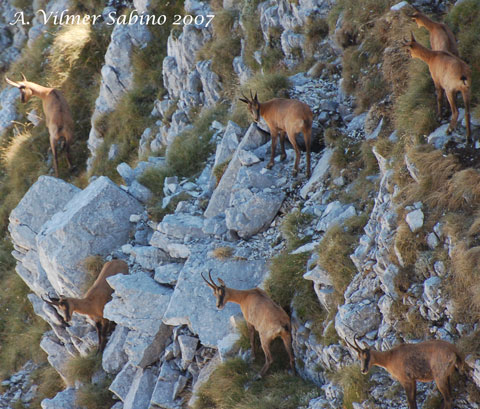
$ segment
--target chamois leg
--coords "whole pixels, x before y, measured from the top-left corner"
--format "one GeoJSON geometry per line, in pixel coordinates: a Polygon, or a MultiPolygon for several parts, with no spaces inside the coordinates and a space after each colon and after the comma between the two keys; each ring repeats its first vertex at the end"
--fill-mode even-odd
{"type": "Polygon", "coordinates": [[[255,331],[254,326],[250,324],[247,321],[247,328],[249,332],[250,343],[251,345],[251,351],[253,360],[257,359],[256,358],[255,349],[255,331]]]}
{"type": "Polygon", "coordinates": [[[437,104],[437,117],[440,122],[442,118],[442,113],[443,93],[443,88],[440,86],[436,84],[435,85],[436,96],[437,104]]]}
{"type": "Polygon", "coordinates": [[[103,342],[103,328],[101,320],[96,322],[96,327],[98,338],[98,344],[97,353],[102,352],[103,350],[102,346],[103,342]]]}
{"type": "Polygon", "coordinates": [[[58,170],[57,155],[57,151],[54,140],[52,137],[50,140],[50,145],[52,153],[55,176],[58,178],[58,170]]]}
{"type": "Polygon", "coordinates": [[[458,110],[455,103],[455,93],[451,91],[447,93],[446,92],[447,99],[451,108],[452,113],[452,117],[450,123],[450,124],[447,130],[447,134],[449,134],[456,128],[458,116],[458,110]]]}
{"type": "Polygon", "coordinates": [[[280,132],[280,138],[281,150],[281,154],[280,158],[282,161],[286,159],[285,142],[285,132],[281,131],[283,132],[280,132]]]}
{"type": "Polygon", "coordinates": [[[443,397],[443,409],[451,409],[452,407],[452,401],[451,390],[450,386],[449,377],[445,378],[447,379],[440,379],[436,378],[435,380],[437,387],[442,395],[443,397]]]}
{"type": "Polygon", "coordinates": [[[65,151],[67,162],[69,169],[72,169],[72,163],[70,153],[70,144],[67,142],[65,142],[65,151]]]}
{"type": "Polygon", "coordinates": [[[271,339],[260,336],[261,344],[263,350],[265,355],[265,363],[260,372],[258,376],[259,378],[263,377],[268,370],[273,360],[270,350],[270,345],[271,339]]]}
{"type": "Polygon", "coordinates": [[[272,142],[271,145],[271,157],[269,162],[266,166],[267,169],[271,169],[274,165],[274,160],[276,148],[277,139],[278,135],[278,131],[275,129],[270,131],[271,135],[272,142]]]}
{"type": "Polygon", "coordinates": [[[411,381],[411,382],[403,384],[404,388],[406,392],[407,400],[409,407],[409,409],[417,409],[416,398],[416,383],[415,381],[411,381]]]}
{"type": "Polygon", "coordinates": [[[467,141],[469,144],[472,140],[471,139],[470,118],[470,93],[468,89],[466,90],[461,90],[465,108],[465,116],[467,135],[467,141]]]}
{"type": "Polygon", "coordinates": [[[291,335],[289,331],[284,331],[281,335],[282,340],[284,344],[286,350],[289,356],[289,360],[291,368],[292,369],[294,375],[296,373],[294,359],[292,345],[292,339],[291,335]]]}
{"type": "Polygon", "coordinates": [[[298,172],[298,168],[300,159],[300,150],[296,142],[296,134],[288,134],[289,141],[290,141],[295,151],[295,158],[294,169],[292,173],[293,177],[297,176],[298,172]]]}
{"type": "Polygon", "coordinates": [[[306,146],[306,151],[307,171],[307,178],[310,178],[311,174],[310,156],[311,148],[311,137],[312,129],[311,127],[308,129],[304,129],[303,131],[305,144],[306,146]]]}

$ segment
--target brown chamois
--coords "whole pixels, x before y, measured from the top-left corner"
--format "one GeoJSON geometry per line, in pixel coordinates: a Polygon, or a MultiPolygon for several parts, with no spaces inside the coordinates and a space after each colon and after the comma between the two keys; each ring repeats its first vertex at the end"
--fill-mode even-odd
{"type": "Polygon", "coordinates": [[[291,326],[290,318],[284,310],[272,300],[268,296],[263,290],[256,288],[245,290],[239,290],[226,287],[222,279],[218,278],[219,286],[215,284],[209,271],[209,276],[210,282],[201,274],[203,279],[212,290],[217,300],[216,305],[218,309],[222,310],[227,302],[231,302],[239,304],[248,328],[253,359],[255,359],[255,347],[254,343],[255,335],[254,331],[257,330],[265,356],[265,363],[257,377],[260,378],[267,372],[273,360],[270,350],[270,343],[276,338],[280,336],[282,339],[289,358],[291,369],[295,374],[295,367],[292,347],[291,326]]]}
{"type": "Polygon", "coordinates": [[[74,312],[88,316],[95,322],[99,344],[98,349],[101,353],[105,347],[107,339],[107,334],[110,321],[103,316],[103,311],[105,304],[111,300],[111,295],[113,291],[106,280],[106,278],[117,274],[128,274],[128,267],[127,263],[121,260],[113,260],[104,264],[102,269],[94,283],[86,293],[83,298],[74,298],[70,297],[50,298],[44,301],[51,305],[56,306],[62,311],[66,322],[70,321],[74,312]]]}
{"type": "Polygon", "coordinates": [[[456,128],[458,116],[458,111],[455,101],[456,92],[461,92],[465,107],[465,115],[467,134],[467,141],[470,142],[471,131],[470,128],[470,101],[471,79],[471,71],[468,65],[462,60],[448,52],[442,51],[433,51],[417,43],[412,32],[410,41],[405,40],[404,45],[409,52],[412,58],[417,58],[427,63],[435,87],[437,100],[437,115],[441,118],[441,112],[443,92],[445,92],[447,98],[452,112],[452,116],[447,134],[451,133],[456,128]]]}
{"type": "Polygon", "coordinates": [[[426,28],[430,34],[430,42],[432,50],[437,51],[445,51],[459,57],[457,45],[455,37],[451,29],[446,24],[433,21],[424,14],[417,10],[415,10],[411,17],[414,22],[416,22],[417,26],[426,28]]]}
{"type": "Polygon", "coordinates": [[[416,382],[429,382],[434,380],[444,399],[444,409],[452,409],[452,403],[450,377],[457,366],[459,370],[463,369],[463,359],[454,344],[441,340],[434,340],[413,344],[402,344],[385,351],[378,351],[368,348],[363,348],[358,345],[355,335],[353,345],[345,340],[348,345],[356,351],[361,362],[361,373],[366,374],[373,365],[386,369],[394,379],[398,380],[405,389],[408,403],[410,409],[417,409],[416,398],[416,382]]]}
{"type": "Polygon", "coordinates": [[[36,96],[41,99],[47,127],[50,137],[50,146],[52,151],[55,176],[58,177],[57,149],[56,148],[57,143],[63,138],[65,142],[65,152],[69,169],[72,169],[70,153],[70,148],[74,142],[73,127],[73,121],[68,103],[61,92],[53,88],[45,87],[29,81],[28,81],[22,73],[23,80],[18,82],[13,81],[5,77],[6,82],[20,90],[22,103],[27,103],[31,96],[36,96]]]}
{"type": "Polygon", "coordinates": [[[297,176],[300,157],[300,150],[296,141],[296,136],[302,131],[306,147],[307,169],[307,178],[311,176],[310,167],[310,160],[311,138],[313,119],[313,113],[308,105],[298,100],[279,98],[275,98],[263,103],[258,102],[257,92],[253,98],[251,91],[250,94],[251,99],[249,99],[242,94],[243,98],[238,99],[248,105],[248,109],[254,121],[258,123],[261,117],[263,117],[269,128],[272,140],[271,153],[271,157],[269,162],[266,167],[269,169],[273,168],[277,139],[280,135],[281,151],[281,160],[286,159],[285,145],[285,134],[287,134],[288,138],[294,149],[296,155],[293,176],[297,176]]]}

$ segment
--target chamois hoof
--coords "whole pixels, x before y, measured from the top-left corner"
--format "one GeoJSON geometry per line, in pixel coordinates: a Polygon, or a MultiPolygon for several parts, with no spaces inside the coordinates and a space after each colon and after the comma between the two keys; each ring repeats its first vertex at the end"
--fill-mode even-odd
{"type": "Polygon", "coordinates": [[[280,160],[283,161],[287,158],[287,155],[282,154],[280,157],[280,160]]]}
{"type": "Polygon", "coordinates": [[[295,177],[297,177],[298,171],[294,169],[292,172],[292,176],[295,177]]]}
{"type": "Polygon", "coordinates": [[[450,135],[452,133],[453,129],[450,127],[449,127],[446,132],[447,135],[450,135]]]}
{"type": "Polygon", "coordinates": [[[262,379],[262,376],[259,372],[253,379],[254,381],[258,381],[262,379]]]}
{"type": "Polygon", "coordinates": [[[274,164],[275,163],[270,162],[265,166],[268,170],[269,169],[273,168],[274,164]]]}

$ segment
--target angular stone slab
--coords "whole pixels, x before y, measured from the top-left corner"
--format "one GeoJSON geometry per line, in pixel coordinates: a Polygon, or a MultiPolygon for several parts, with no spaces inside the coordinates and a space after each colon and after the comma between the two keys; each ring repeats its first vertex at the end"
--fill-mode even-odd
{"type": "Polygon", "coordinates": [[[191,331],[199,336],[201,343],[206,346],[216,347],[218,342],[234,330],[230,324],[229,318],[233,315],[242,314],[237,304],[228,303],[223,310],[217,310],[215,298],[211,290],[202,279],[200,273],[208,274],[211,269],[212,278],[222,277],[227,286],[240,289],[249,289],[260,285],[269,273],[265,260],[225,260],[221,261],[214,258],[208,258],[207,254],[212,248],[206,247],[193,253],[185,264],[180,274],[178,281],[163,319],[166,324],[174,326],[181,325],[188,325],[191,331]]]}
{"type": "Polygon", "coordinates": [[[13,241],[16,245],[26,249],[36,248],[36,244],[35,237],[40,230],[43,224],[51,218],[56,213],[62,210],[67,203],[81,190],[71,184],[67,183],[60,179],[48,176],[40,176],[37,181],[30,188],[21,200],[15,209],[10,213],[9,220],[9,230],[13,241]]]}
{"type": "Polygon", "coordinates": [[[128,393],[124,401],[124,409],[149,409],[150,400],[156,383],[156,377],[152,369],[145,369],[139,371],[136,373],[128,393]]]}
{"type": "Polygon", "coordinates": [[[43,225],[36,238],[40,262],[57,293],[69,296],[80,296],[85,277],[80,271],[80,263],[88,256],[96,254],[105,255],[117,248],[128,240],[133,225],[129,221],[130,215],[142,212],[143,208],[138,201],[126,193],[106,177],[99,177],[85,189],[76,195],[65,207],[63,211],[57,213],[43,225]]]}
{"type": "Polygon", "coordinates": [[[244,150],[251,151],[266,143],[268,139],[267,135],[263,132],[259,130],[255,124],[252,124],[247,131],[233,155],[231,160],[211,198],[208,206],[204,214],[205,217],[209,218],[217,216],[224,212],[229,205],[231,193],[231,189],[236,180],[238,172],[242,165],[239,158],[239,151],[244,150]]]}
{"type": "Polygon", "coordinates": [[[173,292],[170,288],[160,285],[147,274],[142,271],[132,275],[118,275],[110,277],[106,280],[114,290],[113,299],[104,306],[104,317],[128,328],[141,332],[145,335],[155,336],[158,332],[165,311],[167,307],[173,292]]]}

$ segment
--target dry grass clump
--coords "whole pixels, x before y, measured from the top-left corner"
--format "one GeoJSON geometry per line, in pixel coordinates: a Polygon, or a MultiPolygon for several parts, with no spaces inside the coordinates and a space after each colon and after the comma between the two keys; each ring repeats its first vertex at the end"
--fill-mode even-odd
{"type": "Polygon", "coordinates": [[[327,20],[321,17],[317,17],[309,16],[306,21],[303,30],[305,37],[305,48],[307,55],[312,56],[317,49],[320,42],[328,35],[329,29],[327,20]]]}
{"type": "Polygon", "coordinates": [[[219,247],[215,248],[212,252],[212,255],[216,258],[221,260],[225,260],[231,258],[234,253],[234,249],[232,247],[224,246],[223,247],[219,247]]]}
{"type": "Polygon", "coordinates": [[[456,245],[452,255],[452,270],[453,274],[448,284],[448,292],[454,303],[454,318],[459,322],[473,323],[477,322],[480,311],[480,246],[468,248],[465,242],[461,242],[456,245]]]}
{"type": "Polygon", "coordinates": [[[77,380],[83,383],[90,383],[92,377],[101,367],[101,355],[96,353],[98,351],[92,351],[86,357],[78,356],[72,358],[67,362],[66,371],[66,375],[69,385],[73,385],[77,380]]]}
{"type": "Polygon", "coordinates": [[[87,409],[108,409],[112,407],[116,402],[113,398],[112,392],[109,391],[110,381],[107,379],[102,382],[98,384],[94,384],[88,383],[81,386],[78,390],[76,394],[76,404],[80,407],[87,409]]]}
{"type": "Polygon", "coordinates": [[[318,389],[311,383],[305,381],[297,376],[291,376],[283,372],[274,372],[278,369],[277,360],[273,363],[270,374],[258,381],[252,382],[257,369],[260,369],[260,365],[256,364],[252,367],[237,357],[222,364],[214,371],[209,380],[201,386],[198,394],[199,398],[193,408],[198,409],[222,409],[226,408],[233,409],[269,409],[273,408],[284,409],[294,409],[308,405],[309,400],[318,395],[318,389]]]}
{"type": "Polygon", "coordinates": [[[411,232],[409,226],[403,221],[401,221],[398,226],[396,231],[394,240],[395,252],[399,258],[402,265],[406,266],[413,265],[417,259],[418,255],[418,249],[417,238],[415,234],[411,232]]]}
{"type": "Polygon", "coordinates": [[[95,281],[99,274],[105,262],[102,256],[98,255],[93,255],[87,257],[83,260],[82,265],[87,274],[86,277],[87,277],[83,286],[83,291],[87,291],[92,285],[95,281]]]}
{"type": "Polygon", "coordinates": [[[253,56],[255,51],[259,50],[261,48],[263,41],[263,35],[260,22],[260,13],[257,12],[257,8],[260,1],[258,0],[251,1],[245,0],[243,3],[243,7],[241,13],[241,19],[244,30],[244,53],[245,63],[254,71],[258,70],[260,66],[253,56]]]}
{"type": "Polygon", "coordinates": [[[310,241],[311,237],[301,237],[300,231],[308,226],[314,216],[308,213],[303,213],[299,210],[295,210],[287,215],[284,219],[280,229],[284,238],[287,242],[287,251],[292,251],[306,243],[310,241]]]}
{"type": "Polygon", "coordinates": [[[348,366],[342,368],[333,374],[332,381],[340,385],[344,393],[343,402],[344,408],[353,409],[353,402],[361,403],[369,397],[368,391],[370,387],[370,380],[368,375],[364,375],[361,373],[359,365],[354,365],[348,366]]]}
{"type": "Polygon", "coordinates": [[[325,234],[317,249],[319,258],[318,263],[323,269],[327,271],[332,281],[336,294],[339,304],[343,299],[343,295],[348,285],[356,273],[356,269],[350,257],[355,247],[357,240],[357,236],[346,230],[341,226],[334,224],[325,234]]]}

